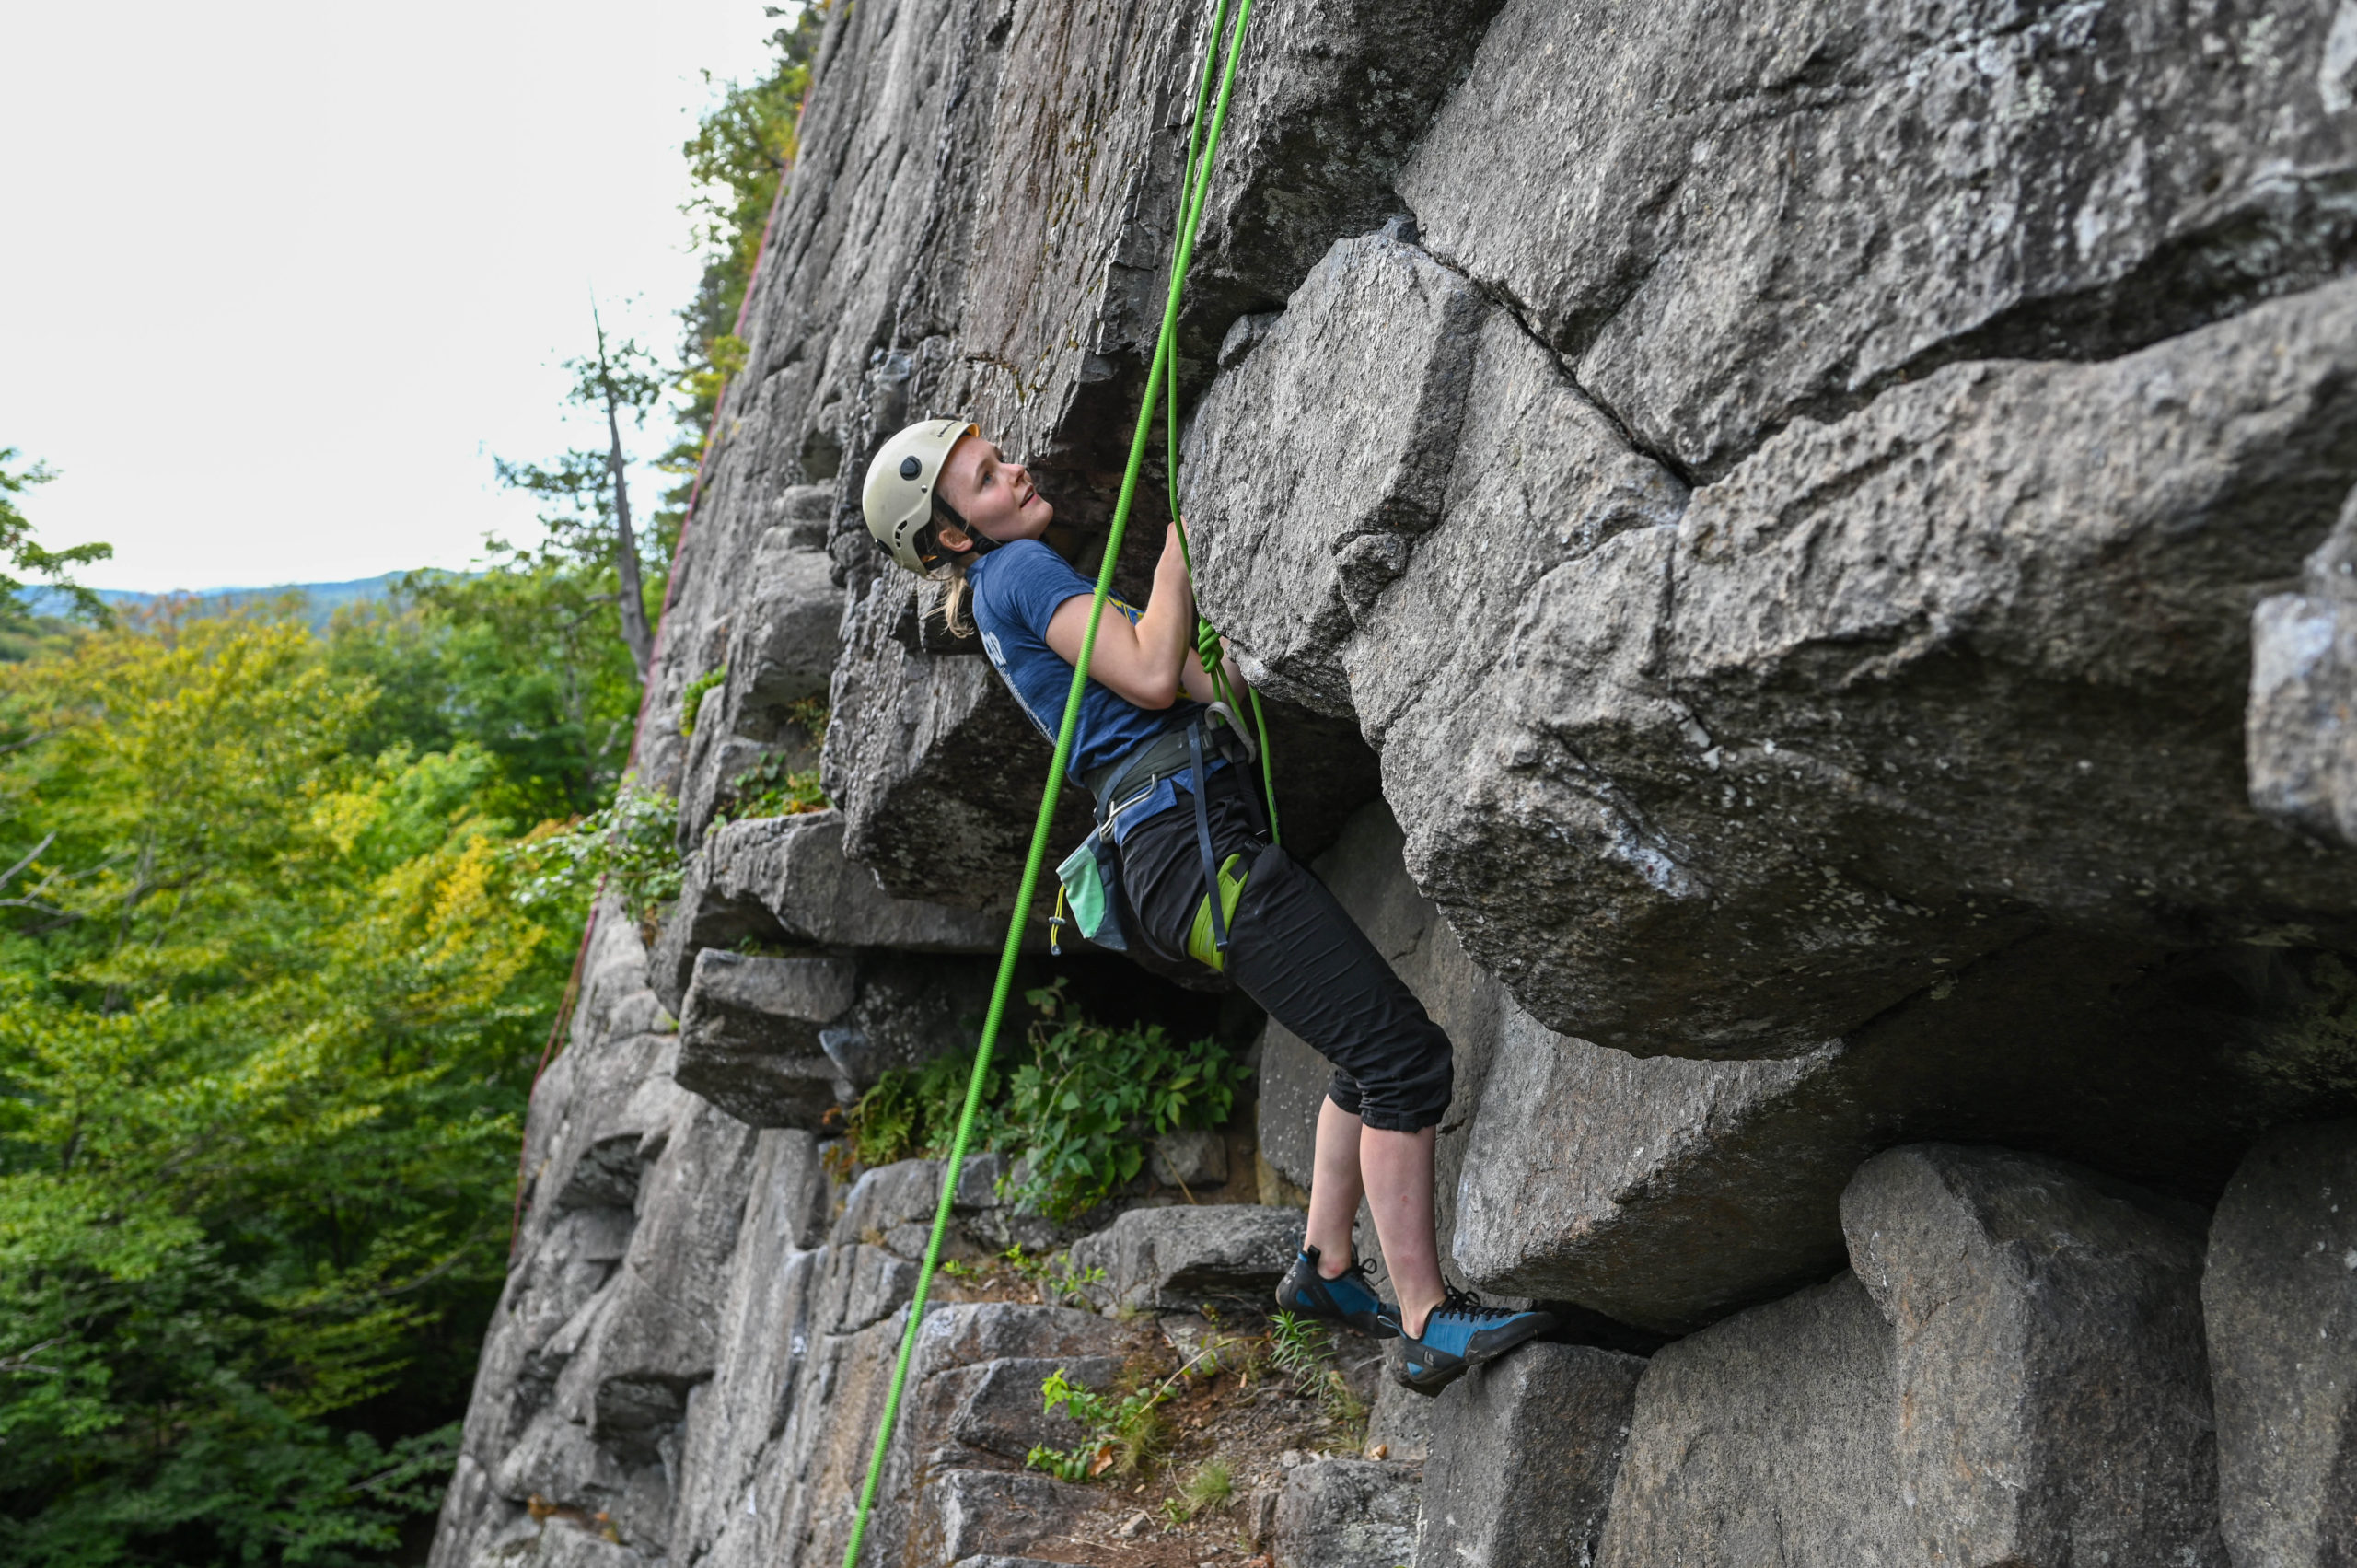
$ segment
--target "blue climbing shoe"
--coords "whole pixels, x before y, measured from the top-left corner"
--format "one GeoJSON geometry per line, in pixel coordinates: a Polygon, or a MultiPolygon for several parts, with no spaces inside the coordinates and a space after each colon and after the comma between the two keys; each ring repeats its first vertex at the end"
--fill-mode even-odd
{"type": "Polygon", "coordinates": [[[1387,1325],[1399,1338],[1392,1370],[1395,1380],[1418,1393],[1435,1394],[1470,1367],[1493,1359],[1557,1326],[1558,1319],[1551,1313],[1487,1306],[1470,1293],[1449,1287],[1443,1304],[1429,1315],[1421,1339],[1407,1336],[1393,1309],[1393,1320],[1387,1325]]]}
{"type": "Polygon", "coordinates": [[[1302,1249],[1276,1289],[1275,1299],[1280,1309],[1325,1321],[1341,1322],[1379,1338],[1397,1334],[1397,1308],[1380,1300],[1370,1283],[1374,1269],[1371,1260],[1361,1260],[1333,1280],[1323,1277],[1318,1269],[1319,1250],[1313,1247],[1302,1249]]]}

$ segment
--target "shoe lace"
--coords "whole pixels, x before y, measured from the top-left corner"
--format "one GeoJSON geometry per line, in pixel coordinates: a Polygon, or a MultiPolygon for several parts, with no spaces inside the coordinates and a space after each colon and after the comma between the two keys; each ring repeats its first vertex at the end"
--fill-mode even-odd
{"type": "Polygon", "coordinates": [[[1485,1304],[1473,1293],[1445,1283],[1445,1299],[1434,1314],[1452,1313],[1479,1320],[1500,1319],[1520,1316],[1520,1309],[1485,1304]]]}
{"type": "Polygon", "coordinates": [[[1361,1257],[1345,1268],[1343,1278],[1355,1273],[1370,1287],[1374,1286],[1376,1272],[1376,1265],[1372,1258],[1361,1257]]]}

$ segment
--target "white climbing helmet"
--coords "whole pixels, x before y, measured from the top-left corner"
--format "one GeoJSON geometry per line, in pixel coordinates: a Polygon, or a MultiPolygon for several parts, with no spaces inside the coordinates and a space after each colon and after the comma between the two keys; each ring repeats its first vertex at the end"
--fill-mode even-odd
{"type": "Polygon", "coordinates": [[[888,440],[870,463],[864,485],[863,508],[868,529],[901,566],[921,575],[931,575],[944,563],[940,556],[922,553],[917,546],[927,524],[933,520],[935,489],[942,470],[958,439],[980,431],[977,425],[961,418],[928,419],[905,428],[888,440]]]}

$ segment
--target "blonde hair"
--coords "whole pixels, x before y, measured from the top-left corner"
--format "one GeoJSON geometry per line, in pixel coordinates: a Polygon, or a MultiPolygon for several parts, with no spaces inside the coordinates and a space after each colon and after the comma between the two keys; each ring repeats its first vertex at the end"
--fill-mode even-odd
{"type": "Polygon", "coordinates": [[[970,617],[970,591],[966,577],[967,560],[961,556],[954,563],[936,608],[946,631],[953,636],[967,638],[976,634],[976,628],[970,617]]]}
{"type": "MultiPolygon", "coordinates": [[[[978,631],[971,618],[967,570],[974,557],[972,551],[950,552],[944,549],[950,573],[936,608],[946,632],[955,637],[970,638],[978,631]]],[[[932,524],[937,541],[939,529],[946,525],[954,528],[970,540],[974,531],[956,512],[942,502],[935,494],[932,524]]]]}

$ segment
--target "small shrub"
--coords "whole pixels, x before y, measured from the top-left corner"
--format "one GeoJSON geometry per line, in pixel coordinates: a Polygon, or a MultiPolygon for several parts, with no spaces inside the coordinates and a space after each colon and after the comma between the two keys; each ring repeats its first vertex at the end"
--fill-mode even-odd
{"type": "Polygon", "coordinates": [[[772,755],[735,776],[731,785],[736,803],[714,818],[713,829],[725,821],[762,819],[829,809],[831,803],[823,791],[817,770],[787,771],[783,757],[772,755]]]}
{"type": "Polygon", "coordinates": [[[830,721],[830,711],[825,696],[813,696],[790,703],[786,709],[787,719],[806,731],[814,744],[823,744],[830,721]]]}
{"type": "MultiPolygon", "coordinates": [[[[1016,1167],[1002,1179],[1000,1195],[1062,1221],[1091,1208],[1139,1172],[1150,1139],[1178,1128],[1214,1128],[1225,1121],[1248,1070],[1215,1040],[1177,1043],[1158,1026],[1119,1029],[1093,1023],[1071,1005],[1062,980],[1027,994],[1038,1015],[1028,1034],[1032,1058],[1003,1077],[995,1067],[985,1086],[970,1148],[999,1150],[1016,1167]]],[[[969,1054],[937,1060],[913,1072],[888,1072],[855,1106],[845,1122],[851,1153],[865,1166],[946,1154],[973,1063],[969,1054]]]]}
{"type": "MultiPolygon", "coordinates": [[[[862,1165],[875,1167],[906,1159],[946,1156],[956,1130],[971,1074],[973,1060],[970,1052],[939,1058],[913,1071],[888,1071],[859,1100],[846,1120],[846,1141],[854,1158],[862,1165]]],[[[1002,1077],[994,1067],[987,1079],[970,1148],[989,1148],[993,1130],[993,1103],[997,1098],[1002,1077]]]]}
{"type": "Polygon", "coordinates": [[[724,665],[692,679],[683,689],[679,726],[682,737],[692,737],[701,703],[706,693],[726,681],[728,668],[724,665]]]}
{"type": "Polygon", "coordinates": [[[1270,1320],[1270,1362],[1289,1379],[1297,1395],[1316,1399],[1327,1416],[1353,1438],[1353,1446],[1362,1446],[1369,1408],[1333,1363],[1333,1347],[1329,1332],[1322,1323],[1282,1310],[1270,1320]]]}
{"type": "Polygon", "coordinates": [[[634,920],[646,921],[659,906],[678,897],[685,869],[677,849],[678,807],[672,796],[640,785],[633,776],[624,778],[612,806],[566,825],[546,825],[505,851],[505,859],[517,873],[517,898],[528,909],[586,899],[602,877],[616,891],[634,920]]]}
{"type": "Polygon", "coordinates": [[[1221,1511],[1231,1502],[1234,1491],[1231,1467],[1225,1459],[1215,1457],[1199,1465],[1178,1491],[1163,1504],[1166,1516],[1173,1525],[1183,1525],[1204,1513],[1221,1511]]]}
{"type": "Polygon", "coordinates": [[[1029,1158],[1024,1179],[1006,1179],[1004,1194],[1055,1219],[1072,1219],[1139,1174],[1148,1140],[1178,1128],[1214,1128],[1227,1120],[1237,1089],[1249,1072],[1220,1042],[1208,1039],[1181,1044],[1156,1025],[1120,1030],[1092,1022],[1072,1006],[1061,980],[1026,995],[1039,1016],[1029,1030],[1033,1059],[1012,1073],[1002,1122],[1029,1158]]]}
{"type": "Polygon", "coordinates": [[[1086,1303],[1085,1287],[1104,1283],[1107,1272],[1097,1266],[1076,1271],[1071,1267],[1067,1254],[1061,1252],[1035,1257],[1028,1255],[1018,1242],[1000,1255],[1000,1260],[1018,1277],[1038,1288],[1043,1305],[1059,1306],[1075,1300],[1086,1303]]]}
{"type": "Polygon", "coordinates": [[[1149,1390],[1134,1390],[1117,1396],[1104,1395],[1071,1382],[1060,1367],[1042,1383],[1043,1410],[1051,1413],[1060,1408],[1090,1432],[1090,1439],[1078,1447],[1066,1450],[1036,1445],[1027,1457],[1027,1465],[1069,1481],[1093,1479],[1109,1472],[1124,1477],[1134,1475],[1158,1456],[1168,1441],[1168,1425],[1158,1407],[1169,1397],[1168,1382],[1149,1390]]]}

